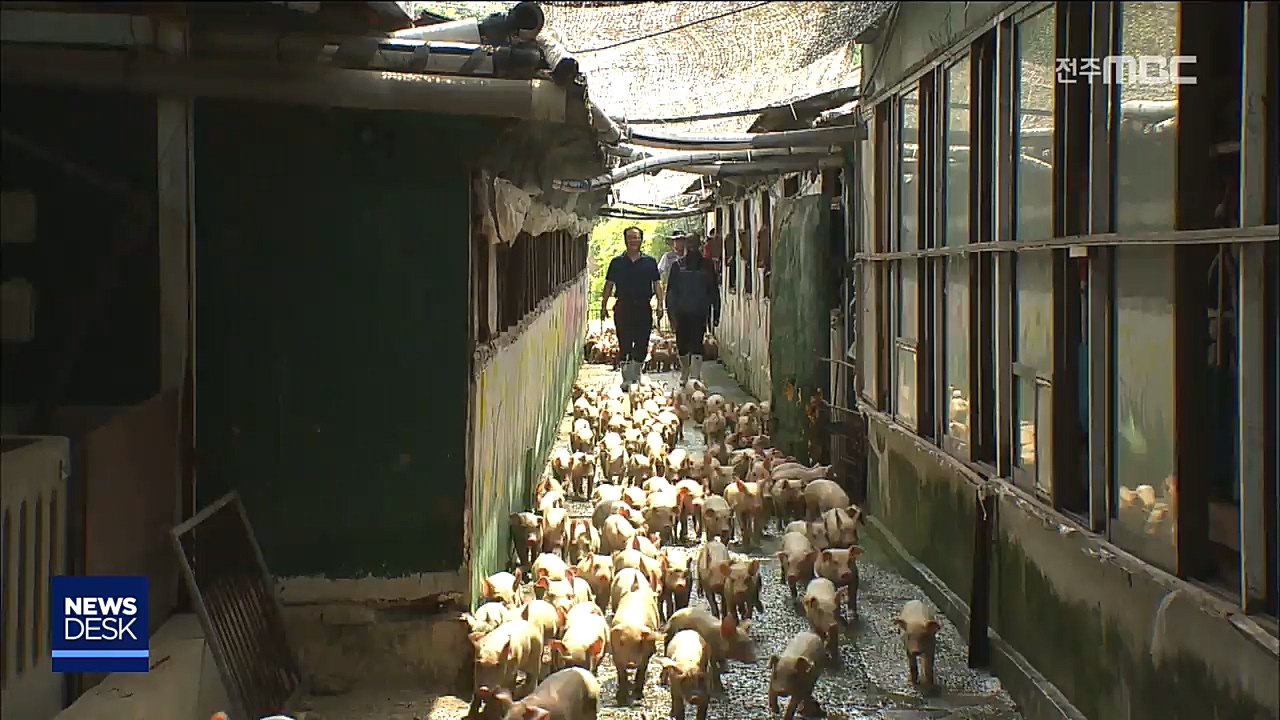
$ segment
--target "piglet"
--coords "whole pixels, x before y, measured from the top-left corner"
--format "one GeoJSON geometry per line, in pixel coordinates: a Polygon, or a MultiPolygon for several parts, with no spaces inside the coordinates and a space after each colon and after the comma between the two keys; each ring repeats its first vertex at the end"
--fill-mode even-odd
{"type": "Polygon", "coordinates": [[[714,661],[708,642],[695,630],[681,630],[672,636],[665,649],[666,656],[659,659],[666,681],[670,688],[671,702],[671,717],[675,720],[684,720],[686,705],[691,703],[696,709],[696,720],[706,720],[710,697],[714,689],[720,687],[716,679],[720,669],[714,661]]]}
{"type": "Polygon", "coordinates": [[[650,660],[656,651],[656,642],[660,635],[656,594],[650,588],[640,588],[627,593],[620,600],[615,611],[610,630],[609,643],[617,674],[617,703],[622,706],[631,700],[643,697],[645,681],[650,660]]]}
{"type": "Polygon", "coordinates": [[[510,532],[518,564],[524,567],[529,568],[536,553],[540,552],[543,544],[543,520],[539,515],[529,512],[520,512],[510,514],[510,532]]]}
{"type": "Polygon", "coordinates": [[[528,678],[540,678],[542,667],[542,631],[531,623],[522,619],[514,619],[508,621],[489,634],[482,636],[475,632],[470,636],[475,649],[475,686],[470,711],[472,717],[477,716],[482,705],[491,701],[499,691],[515,689],[518,672],[523,671],[528,678]]]}
{"type": "Polygon", "coordinates": [[[781,550],[776,554],[780,562],[781,581],[788,586],[793,600],[797,597],[799,586],[807,583],[814,577],[814,565],[818,554],[807,536],[802,533],[788,530],[783,536],[781,542],[781,550]]]}
{"type": "Polygon", "coordinates": [[[517,568],[514,573],[502,572],[496,573],[481,581],[481,596],[487,600],[500,602],[509,607],[514,607],[518,604],[519,594],[519,586],[521,571],[517,568]]]}
{"type": "Polygon", "coordinates": [[[857,545],[844,549],[826,549],[819,554],[815,566],[816,574],[831,581],[838,588],[843,588],[846,594],[847,607],[850,621],[857,617],[857,596],[859,588],[859,576],[856,558],[863,551],[857,545]]]}
{"type": "Polygon", "coordinates": [[[504,720],[594,720],[597,716],[599,689],[598,681],[591,673],[575,666],[551,674],[530,693],[517,703],[507,689],[495,695],[496,704],[505,709],[504,720]]]}
{"type": "Polygon", "coordinates": [[[837,608],[838,592],[834,584],[826,578],[815,578],[809,582],[802,600],[804,614],[814,631],[826,638],[829,653],[834,658],[838,649],[839,637],[839,624],[837,608]]]}
{"type": "Polygon", "coordinates": [[[813,691],[824,665],[824,644],[822,638],[813,632],[803,631],[792,638],[781,654],[769,658],[770,678],[768,696],[769,710],[775,714],[779,713],[778,696],[790,696],[783,720],[793,720],[798,709],[804,715],[822,715],[821,707],[813,697],[813,691]]]}
{"type": "Polygon", "coordinates": [[[935,658],[936,636],[941,627],[933,611],[920,600],[909,600],[904,606],[894,622],[899,631],[907,658],[910,679],[912,683],[930,690],[935,687],[935,658]]]}
{"type": "Polygon", "coordinates": [[[662,549],[662,580],[660,598],[660,608],[663,618],[670,618],[673,614],[689,605],[691,590],[692,559],[683,549],[675,547],[667,547],[662,549]]]}
{"type": "Polygon", "coordinates": [[[580,613],[570,621],[562,639],[551,639],[547,645],[552,652],[552,665],[558,670],[567,667],[579,667],[593,673],[597,670],[608,641],[609,626],[602,615],[594,614],[580,613]]]}

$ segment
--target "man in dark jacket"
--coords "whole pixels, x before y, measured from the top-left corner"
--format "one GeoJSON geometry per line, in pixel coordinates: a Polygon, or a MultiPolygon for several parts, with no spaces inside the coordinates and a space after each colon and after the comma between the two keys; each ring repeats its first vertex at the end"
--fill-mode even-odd
{"type": "Polygon", "coordinates": [[[696,238],[687,238],[688,250],[671,268],[668,278],[665,299],[669,317],[674,327],[681,368],[681,385],[686,384],[691,377],[700,379],[703,344],[709,318],[718,322],[720,297],[716,274],[710,261],[704,258],[696,238]]]}

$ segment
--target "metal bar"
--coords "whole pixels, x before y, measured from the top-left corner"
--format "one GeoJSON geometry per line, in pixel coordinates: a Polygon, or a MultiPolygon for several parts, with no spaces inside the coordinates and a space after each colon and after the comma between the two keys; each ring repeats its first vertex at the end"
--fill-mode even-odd
{"type": "MultiPolygon", "coordinates": [[[[994,361],[996,437],[996,465],[1000,476],[1009,476],[1012,470],[1013,436],[1012,377],[1013,267],[1011,254],[1003,253],[995,257],[993,297],[996,318],[994,332],[995,357],[994,361]]],[[[1013,27],[1011,20],[1005,20],[996,30],[996,73],[995,174],[996,178],[995,229],[996,242],[1007,243],[1013,239],[1013,144],[1015,119],[1012,106],[1014,82],[1013,27]]]]}
{"type": "Polygon", "coordinates": [[[969,601],[968,666],[975,668],[989,667],[991,660],[991,646],[989,630],[991,601],[990,577],[994,527],[995,504],[993,495],[988,493],[985,484],[977,489],[975,498],[976,510],[975,514],[972,583],[969,601]]]}
{"type": "Polygon", "coordinates": [[[1208,245],[1274,242],[1280,234],[1280,225],[1271,224],[1251,227],[1157,232],[1130,235],[1107,233],[1056,238],[1038,241],[1013,241],[983,242],[965,246],[876,253],[861,253],[853,257],[855,261],[883,262],[923,257],[932,257],[989,252],[1017,252],[1086,247],[1208,245]]]}
{"type": "MultiPolygon", "coordinates": [[[[1240,517],[1240,596],[1245,613],[1262,611],[1267,600],[1266,451],[1264,398],[1266,391],[1267,357],[1265,246],[1254,245],[1240,247],[1238,297],[1238,376],[1240,517]]],[[[1244,28],[1239,209],[1240,225],[1249,226],[1265,222],[1267,187],[1266,166],[1268,125],[1275,122],[1274,109],[1268,118],[1267,105],[1268,65],[1275,62],[1268,49],[1269,13],[1276,12],[1269,2],[1246,2],[1244,12],[1244,28]]]]}
{"type": "Polygon", "coordinates": [[[0,49],[0,78],[5,82],[52,85],[147,94],[224,98],[276,103],[389,110],[404,110],[564,122],[568,116],[568,94],[549,80],[523,80],[431,75],[304,65],[139,55],[124,51],[5,46],[0,49]]]}
{"type": "Polygon", "coordinates": [[[1105,532],[1112,509],[1110,487],[1110,441],[1112,429],[1110,395],[1113,352],[1111,348],[1111,280],[1113,252],[1106,248],[1096,248],[1089,253],[1088,264],[1087,326],[1088,330],[1088,430],[1089,524],[1094,532],[1105,532]]]}

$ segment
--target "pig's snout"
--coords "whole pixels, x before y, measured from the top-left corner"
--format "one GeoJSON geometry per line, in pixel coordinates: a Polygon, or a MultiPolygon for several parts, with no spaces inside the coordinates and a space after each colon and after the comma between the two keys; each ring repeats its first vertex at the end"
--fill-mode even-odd
{"type": "Polygon", "coordinates": [[[691,704],[700,707],[707,705],[709,699],[707,695],[700,691],[687,694],[685,699],[691,704]]]}

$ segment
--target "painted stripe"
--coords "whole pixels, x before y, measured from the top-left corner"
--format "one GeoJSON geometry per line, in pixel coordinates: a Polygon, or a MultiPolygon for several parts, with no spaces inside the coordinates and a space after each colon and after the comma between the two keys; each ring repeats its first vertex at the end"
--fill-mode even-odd
{"type": "Polygon", "coordinates": [[[127,658],[149,658],[149,649],[141,650],[52,650],[52,658],[83,659],[104,659],[127,658]]]}

